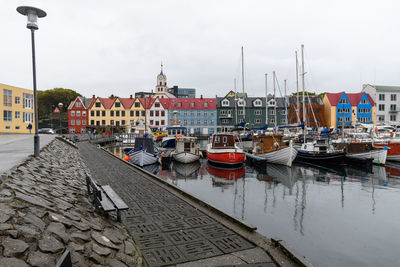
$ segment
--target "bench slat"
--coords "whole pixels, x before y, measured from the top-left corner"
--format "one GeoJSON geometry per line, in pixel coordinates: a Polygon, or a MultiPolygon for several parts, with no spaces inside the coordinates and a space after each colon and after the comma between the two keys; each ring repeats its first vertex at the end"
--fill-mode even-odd
{"type": "Polygon", "coordinates": [[[117,209],[114,206],[114,205],[106,195],[102,192],[101,191],[102,195],[102,200],[100,202],[104,211],[107,212],[111,211],[115,211],[117,209]]]}
{"type": "Polygon", "coordinates": [[[102,186],[102,188],[107,195],[119,210],[125,210],[129,208],[127,205],[117,194],[109,185],[106,185],[102,186]]]}

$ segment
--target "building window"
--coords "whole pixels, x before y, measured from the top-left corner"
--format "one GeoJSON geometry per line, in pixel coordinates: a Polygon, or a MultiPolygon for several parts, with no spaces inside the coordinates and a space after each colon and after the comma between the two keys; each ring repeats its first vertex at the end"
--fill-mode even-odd
{"type": "Polygon", "coordinates": [[[181,107],[181,102],[178,102],[177,105],[177,107],[181,107]]]}
{"type": "MultiPolygon", "coordinates": [[[[286,119],[282,119],[279,121],[283,124],[286,124],[286,122],[287,124],[286,119]]],[[[310,119],[311,119],[311,118],[310,117],[310,119]]]]}
{"type": "Polygon", "coordinates": [[[276,110],[272,109],[270,110],[269,111],[270,116],[271,115],[275,115],[275,111],[276,110]]]}
{"type": "MultiPolygon", "coordinates": [[[[139,117],[140,115],[140,111],[136,111],[135,114],[136,112],[136,117],[139,117]]],[[[133,117],[133,113],[132,111],[132,115],[133,117]]]]}
{"type": "Polygon", "coordinates": [[[6,122],[11,122],[12,120],[12,111],[10,111],[4,110],[3,113],[3,121],[6,122]]]}
{"type": "Polygon", "coordinates": [[[100,111],[98,109],[96,112],[96,116],[100,116],[100,111]]]}
{"type": "Polygon", "coordinates": [[[273,118],[271,118],[270,121],[270,123],[275,123],[275,119],[273,118]]]}
{"type": "Polygon", "coordinates": [[[191,125],[194,125],[194,120],[191,120],[191,125]]]}
{"type": "Polygon", "coordinates": [[[208,107],[208,102],[204,102],[204,107],[208,107]]]}
{"type": "Polygon", "coordinates": [[[245,105],[245,101],[242,99],[240,99],[237,103],[237,105],[241,107],[245,105]]]}
{"type": "MultiPolygon", "coordinates": [[[[281,110],[281,115],[286,115],[286,110],[281,110]]],[[[310,112],[311,114],[311,109],[310,112]]]]}
{"type": "Polygon", "coordinates": [[[110,116],[114,116],[114,111],[110,111],[110,116]]]}
{"type": "Polygon", "coordinates": [[[115,105],[115,107],[120,107],[121,106],[120,102],[116,102],[115,105]]]}
{"type": "Polygon", "coordinates": [[[206,111],[203,112],[203,113],[206,118],[208,116],[208,112],[206,111]]]}
{"type": "Polygon", "coordinates": [[[262,101],[258,99],[259,100],[254,101],[254,106],[262,106],[262,101]]]}
{"type": "Polygon", "coordinates": [[[121,111],[121,116],[125,117],[123,116],[125,116],[125,111],[121,111]]]}
{"type": "Polygon", "coordinates": [[[361,102],[361,104],[369,104],[369,101],[366,99],[362,99],[361,102]]]}
{"type": "Polygon", "coordinates": [[[9,107],[13,106],[12,105],[12,92],[11,90],[3,89],[3,105],[9,107]]]}
{"type": "Polygon", "coordinates": [[[135,107],[138,108],[140,107],[140,103],[139,102],[135,102],[135,107]]]}
{"type": "Polygon", "coordinates": [[[161,120],[161,125],[165,125],[165,121],[163,120],[161,120]]]}
{"type": "Polygon", "coordinates": [[[71,110],[71,117],[75,117],[75,111],[73,110],[71,110]]]}
{"type": "Polygon", "coordinates": [[[114,126],[112,125],[114,125],[114,120],[110,120],[110,125],[114,126]]]}
{"type": "Polygon", "coordinates": [[[163,116],[164,118],[165,114],[165,111],[163,111],[165,110],[161,111],[161,116],[163,116]]]}
{"type": "Polygon", "coordinates": [[[145,113],[144,109],[141,113],[142,117],[146,116],[145,115],[145,113]]]}
{"type": "Polygon", "coordinates": [[[15,111],[15,119],[20,119],[20,112],[19,111],[15,111]]]}
{"type": "Polygon", "coordinates": [[[204,120],[204,125],[207,126],[207,120],[204,120]]]}
{"type": "Polygon", "coordinates": [[[154,115],[154,111],[151,110],[150,113],[150,117],[153,117],[154,115]]]}
{"type": "Polygon", "coordinates": [[[96,126],[100,126],[100,121],[96,121],[96,126]]]}
{"type": "Polygon", "coordinates": [[[20,129],[20,126],[15,126],[15,129],[18,130],[20,129]]]}
{"type": "Polygon", "coordinates": [[[82,125],[86,125],[86,120],[82,120],[82,125]]]}
{"type": "Polygon", "coordinates": [[[378,115],[378,121],[382,122],[385,121],[385,116],[383,115],[378,115]]]}
{"type": "Polygon", "coordinates": [[[71,125],[74,126],[75,124],[75,120],[71,120],[71,125]]]}
{"type": "Polygon", "coordinates": [[[102,117],[105,117],[106,115],[106,111],[102,111],[102,117]]]}
{"type": "Polygon", "coordinates": [[[125,125],[125,120],[123,120],[121,121],[122,125],[125,125]]]}
{"type": "Polygon", "coordinates": [[[153,125],[154,123],[154,121],[152,120],[150,120],[150,125],[153,125]]]}
{"type": "MultiPolygon", "coordinates": [[[[102,125],[105,125],[106,123],[106,121],[104,120],[102,120],[102,125]]],[[[82,122],[82,124],[83,124],[83,123],[82,122]]]]}
{"type": "Polygon", "coordinates": [[[261,119],[255,119],[254,121],[256,124],[260,124],[261,123],[261,119]]]}
{"type": "Polygon", "coordinates": [[[76,108],[80,108],[81,107],[81,103],[80,102],[76,102],[75,106],[76,108]]]}
{"type": "Polygon", "coordinates": [[[23,108],[26,109],[33,109],[33,95],[31,94],[23,93],[23,108]]]}
{"type": "Polygon", "coordinates": [[[23,122],[26,123],[32,123],[33,121],[33,113],[27,112],[23,112],[23,122]]]}
{"type": "Polygon", "coordinates": [[[320,108],[316,108],[316,113],[319,114],[320,112],[320,108]]]}
{"type": "MultiPolygon", "coordinates": [[[[130,112],[130,116],[133,117],[134,115],[134,111],[132,109],[130,112]]],[[[136,112],[138,112],[137,110],[136,112]]]]}
{"type": "Polygon", "coordinates": [[[187,111],[184,111],[184,116],[187,116],[188,112],[187,114],[187,111]]]}
{"type": "Polygon", "coordinates": [[[214,116],[214,112],[210,112],[210,115],[211,117],[214,116]]]}
{"type": "Polygon", "coordinates": [[[187,120],[184,120],[184,126],[188,125],[187,124],[187,120]]]}
{"type": "Polygon", "coordinates": [[[379,111],[384,111],[385,109],[385,105],[383,104],[379,104],[379,111]]]}
{"type": "Polygon", "coordinates": [[[192,102],[190,103],[190,107],[194,107],[194,104],[196,103],[192,102]]]}
{"type": "Polygon", "coordinates": [[[390,107],[390,111],[396,111],[396,104],[391,104],[390,107]]]}
{"type": "Polygon", "coordinates": [[[120,111],[116,111],[116,116],[119,117],[120,115],[120,111]]]}
{"type": "Polygon", "coordinates": [[[390,115],[390,121],[396,121],[396,115],[390,115]]]}
{"type": "Polygon", "coordinates": [[[155,125],[158,126],[159,126],[159,121],[157,121],[159,120],[155,121],[155,125]]]}
{"type": "Polygon", "coordinates": [[[255,110],[254,113],[256,115],[261,115],[262,111],[261,113],[261,110],[255,110]]]}
{"type": "Polygon", "coordinates": [[[238,114],[240,115],[244,115],[244,110],[240,109],[242,110],[238,110],[238,114]]]}
{"type": "Polygon", "coordinates": [[[76,125],[80,125],[80,120],[76,120],[76,125]]]}
{"type": "Polygon", "coordinates": [[[15,98],[15,104],[20,104],[20,98],[21,97],[17,96],[15,98]]]}
{"type": "Polygon", "coordinates": [[[158,107],[156,108],[160,107],[160,103],[158,102],[157,102],[155,103],[155,107],[158,107]]]}
{"type": "Polygon", "coordinates": [[[76,111],[76,116],[79,117],[80,117],[81,113],[80,115],[81,112],[80,111],[76,111]]]}
{"type": "Polygon", "coordinates": [[[383,94],[379,94],[379,99],[380,101],[384,101],[385,99],[385,95],[383,94]]]}
{"type": "Polygon", "coordinates": [[[91,125],[94,125],[94,120],[91,120],[91,125]]]}
{"type": "Polygon", "coordinates": [[[229,122],[229,120],[227,119],[223,119],[220,121],[224,124],[230,123],[229,122]]]}
{"type": "Polygon", "coordinates": [[[339,104],[349,104],[348,100],[345,98],[344,98],[340,100],[339,104]]]}
{"type": "Polygon", "coordinates": [[[86,117],[86,111],[82,111],[82,117],[86,117]]]}
{"type": "Polygon", "coordinates": [[[226,99],[222,101],[221,104],[223,106],[229,106],[229,100],[226,99]]]}
{"type": "Polygon", "coordinates": [[[155,116],[158,117],[159,117],[159,111],[157,111],[159,110],[155,111],[155,116]]]}
{"type": "Polygon", "coordinates": [[[101,103],[100,102],[96,102],[95,105],[95,107],[101,107],[101,103]]]}
{"type": "Polygon", "coordinates": [[[201,116],[201,111],[197,111],[197,116],[201,116]]]}
{"type": "Polygon", "coordinates": [[[94,116],[94,111],[92,111],[90,112],[91,116],[94,116]]]}
{"type": "Polygon", "coordinates": [[[197,125],[201,125],[201,120],[197,120],[197,125]]]}

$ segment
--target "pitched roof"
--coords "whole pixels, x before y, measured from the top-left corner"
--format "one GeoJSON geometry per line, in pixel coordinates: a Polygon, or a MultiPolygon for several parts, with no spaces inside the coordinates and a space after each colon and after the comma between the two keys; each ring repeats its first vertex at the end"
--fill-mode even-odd
{"type": "Polygon", "coordinates": [[[169,109],[176,109],[180,110],[189,109],[216,109],[216,98],[177,98],[173,99],[169,99],[169,109]],[[206,108],[204,105],[204,103],[208,104],[206,108]],[[190,103],[194,103],[193,107],[190,103]],[[180,107],[179,105],[178,103],[180,103],[180,107]]]}
{"type": "Polygon", "coordinates": [[[337,106],[338,103],[342,96],[344,92],[341,92],[337,93],[326,93],[326,97],[327,97],[329,101],[332,106],[337,106]]]}
{"type": "Polygon", "coordinates": [[[67,109],[72,109],[77,100],[79,100],[80,104],[81,102],[83,106],[85,109],[88,109],[91,104],[91,103],[93,100],[93,98],[89,98],[78,96],[77,96],[75,100],[71,101],[71,102],[68,107],[67,109]]]}
{"type": "Polygon", "coordinates": [[[119,97],[120,101],[125,109],[130,109],[134,102],[135,102],[135,98],[120,98],[119,97]]]}
{"type": "Polygon", "coordinates": [[[110,109],[115,101],[117,99],[115,98],[98,98],[104,107],[106,109],[110,109]]]}

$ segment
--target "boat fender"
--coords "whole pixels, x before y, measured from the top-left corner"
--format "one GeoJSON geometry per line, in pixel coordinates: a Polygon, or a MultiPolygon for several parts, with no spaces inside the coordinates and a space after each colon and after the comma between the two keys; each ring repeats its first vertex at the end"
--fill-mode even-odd
{"type": "Polygon", "coordinates": [[[276,142],[274,142],[274,147],[277,148],[279,147],[279,144],[276,142]]]}

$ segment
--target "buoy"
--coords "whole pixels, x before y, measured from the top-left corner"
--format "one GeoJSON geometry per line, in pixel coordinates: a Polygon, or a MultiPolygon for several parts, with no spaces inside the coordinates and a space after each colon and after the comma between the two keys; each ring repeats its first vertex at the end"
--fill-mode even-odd
{"type": "Polygon", "coordinates": [[[129,161],[130,160],[130,156],[128,155],[127,154],[124,158],[125,161],[129,161]]]}

